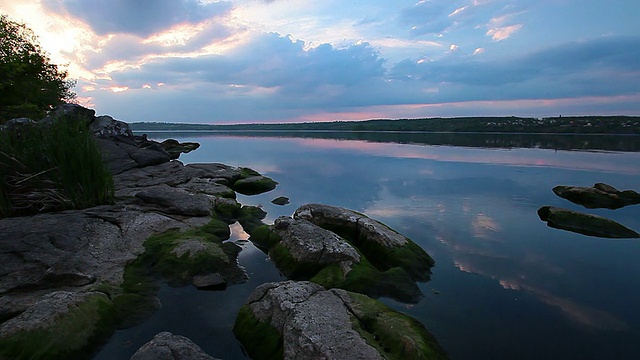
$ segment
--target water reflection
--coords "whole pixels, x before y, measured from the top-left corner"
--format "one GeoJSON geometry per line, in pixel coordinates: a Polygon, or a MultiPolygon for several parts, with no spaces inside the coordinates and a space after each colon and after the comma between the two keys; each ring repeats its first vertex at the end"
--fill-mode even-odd
{"type": "Polygon", "coordinates": [[[162,132],[153,132],[154,136],[163,137],[169,137],[181,134],[189,136],[204,137],[208,136],[217,137],[243,137],[247,138],[272,137],[282,138],[309,139],[354,140],[369,142],[426,145],[434,145],[481,148],[529,148],[559,150],[609,151],[624,152],[640,152],[640,136],[634,135],[614,135],[550,134],[456,133],[388,132],[368,132],[298,131],[294,132],[274,131],[234,131],[204,132],[182,132],[178,133],[162,132]]]}
{"type": "MultiPolygon", "coordinates": [[[[454,359],[567,358],[599,359],[604,358],[636,359],[640,354],[640,307],[640,242],[610,242],[547,228],[537,217],[536,211],[541,205],[574,206],[553,194],[551,188],[559,184],[590,185],[601,181],[625,189],[637,189],[640,185],[640,152],[595,152],[546,150],[547,139],[527,139],[535,148],[486,148],[415,144],[412,138],[399,139],[397,143],[379,143],[371,139],[351,140],[230,136],[184,137],[183,141],[200,141],[202,148],[183,157],[184,162],[221,162],[238,166],[251,166],[274,177],[280,184],[274,192],[249,198],[240,197],[241,202],[248,205],[263,204],[269,222],[281,215],[290,215],[301,204],[317,202],[350,208],[380,220],[411,238],[435,258],[436,264],[431,281],[420,285],[427,297],[412,307],[386,299],[387,303],[418,318],[432,331],[454,359]],[[286,207],[273,206],[269,201],[278,196],[288,196],[292,203],[286,207]]],[[[615,210],[596,210],[592,211],[634,228],[640,228],[640,206],[615,210]]],[[[259,262],[253,264],[253,284],[268,280],[259,262]]],[[[634,145],[627,144],[605,150],[638,149],[637,138],[633,138],[634,145]]],[[[265,257],[248,252],[244,259],[255,257],[264,263],[265,257]]]]}

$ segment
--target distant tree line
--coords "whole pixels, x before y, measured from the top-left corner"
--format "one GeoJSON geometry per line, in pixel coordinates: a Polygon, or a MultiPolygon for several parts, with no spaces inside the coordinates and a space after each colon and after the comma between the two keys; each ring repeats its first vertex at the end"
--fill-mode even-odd
{"type": "Polygon", "coordinates": [[[576,117],[524,118],[520,117],[467,117],[445,118],[399,119],[380,119],[361,121],[342,121],[297,123],[217,125],[149,122],[131,123],[130,127],[135,131],[153,130],[164,131],[334,131],[369,131],[373,132],[390,131],[413,132],[455,132],[502,133],[548,133],[581,134],[640,134],[640,116],[582,116],[576,117]]]}

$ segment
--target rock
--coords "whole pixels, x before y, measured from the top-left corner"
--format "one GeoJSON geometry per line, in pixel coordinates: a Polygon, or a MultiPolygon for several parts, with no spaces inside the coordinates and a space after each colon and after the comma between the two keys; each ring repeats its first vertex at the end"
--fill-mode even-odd
{"type": "Polygon", "coordinates": [[[205,178],[191,178],[188,183],[179,185],[176,187],[184,189],[192,193],[201,193],[214,196],[234,199],[236,198],[236,194],[232,189],[225,185],[218,183],[225,179],[205,178]]]}
{"type": "Polygon", "coordinates": [[[308,282],[285,281],[278,283],[267,283],[256,288],[238,314],[233,331],[251,357],[269,359],[281,358],[290,359],[369,359],[402,358],[420,359],[425,358],[442,359],[446,357],[431,335],[416,320],[392,310],[375,300],[341,290],[326,290],[322,286],[308,282]],[[378,319],[384,320],[378,324],[378,319]]]}
{"type": "Polygon", "coordinates": [[[274,233],[282,239],[269,253],[276,263],[280,265],[280,270],[289,278],[305,278],[304,274],[310,271],[313,277],[319,270],[330,264],[339,264],[346,262],[343,266],[347,268],[353,263],[359,263],[361,259],[357,251],[345,240],[334,233],[317,226],[307,220],[295,220],[285,217],[279,217],[274,224],[274,233]],[[287,255],[292,257],[294,261],[287,261],[282,253],[286,250],[287,255]],[[315,272],[309,268],[315,268],[315,272]]]}
{"type": "Polygon", "coordinates": [[[592,187],[559,186],[553,187],[553,192],[558,196],[566,199],[572,202],[583,206],[586,208],[601,208],[616,209],[631,205],[640,204],[640,194],[632,190],[620,191],[610,185],[601,183],[597,183],[592,187]]]}
{"type": "Polygon", "coordinates": [[[195,287],[201,290],[222,290],[226,289],[227,285],[224,279],[221,274],[217,273],[202,275],[198,275],[194,276],[192,282],[195,287]]]}
{"type": "Polygon", "coordinates": [[[76,310],[93,323],[96,314],[100,314],[100,328],[126,327],[138,323],[158,308],[156,275],[161,275],[171,284],[189,285],[195,276],[218,273],[228,285],[246,281],[246,274],[236,261],[241,248],[232,242],[223,242],[230,234],[229,226],[219,218],[223,212],[231,224],[239,219],[241,206],[235,199],[235,193],[227,186],[246,176],[260,176],[256,171],[219,164],[196,164],[184,165],[178,161],[169,161],[169,154],[156,143],[142,137],[130,136],[127,124],[105,117],[95,118],[93,110],[72,106],[67,111],[78,112],[80,118],[92,123],[93,128],[100,136],[95,138],[114,174],[115,204],[86,209],[0,219],[0,321],[4,330],[21,319],[32,318],[29,311],[49,314],[38,321],[48,332],[10,334],[0,340],[0,359],[16,358],[15,353],[28,348],[26,358],[40,358],[45,355],[55,358],[73,358],[76,350],[82,355],[90,354],[102,341],[97,337],[101,332],[93,332],[91,323],[74,321],[76,310]],[[59,309],[49,297],[59,300],[69,298],[69,316],[60,317],[73,320],[77,335],[63,330],[55,320],[57,316],[42,309],[59,309]],[[69,341],[68,350],[50,354],[49,339],[59,345],[69,341]],[[92,338],[87,342],[77,340],[80,335],[92,338]]]}
{"type": "Polygon", "coordinates": [[[210,215],[214,205],[210,198],[205,195],[199,194],[192,194],[184,190],[174,188],[167,185],[163,184],[138,192],[135,196],[150,204],[158,205],[158,211],[170,214],[175,214],[189,216],[206,216],[210,215]]]}
{"type": "Polygon", "coordinates": [[[100,116],[94,118],[90,125],[90,130],[94,135],[98,137],[105,138],[124,137],[133,139],[133,134],[129,127],[127,123],[120,121],[116,120],[109,116],[100,116]]]}
{"type": "Polygon", "coordinates": [[[289,204],[290,201],[289,198],[282,196],[280,197],[278,197],[272,200],[271,203],[282,206],[289,204]]]}
{"type": "Polygon", "coordinates": [[[235,191],[245,195],[254,195],[266,192],[273,190],[277,186],[277,182],[267,177],[260,175],[255,175],[241,178],[234,182],[232,186],[231,186],[235,191]]]}
{"type": "Polygon", "coordinates": [[[187,142],[181,143],[176,140],[172,139],[168,139],[160,143],[162,147],[169,155],[171,159],[178,159],[181,153],[188,153],[199,148],[200,144],[193,142],[187,142]]]}
{"type": "Polygon", "coordinates": [[[208,225],[183,231],[171,231],[150,237],[145,243],[146,251],[139,259],[140,264],[150,264],[151,272],[161,275],[171,286],[182,286],[193,283],[196,276],[218,273],[227,284],[236,284],[246,281],[247,276],[244,270],[237,264],[237,256],[241,248],[233,242],[223,242],[229,235],[229,226],[220,220],[212,219],[208,225]]]}
{"type": "Polygon", "coordinates": [[[640,234],[612,220],[603,217],[550,206],[543,206],[537,212],[541,220],[546,221],[549,227],[557,228],[591,236],[607,238],[639,238],[640,234]]]}
{"type": "Polygon", "coordinates": [[[175,335],[169,332],[162,332],[154,336],[154,338],[140,348],[136,352],[131,358],[131,360],[216,360],[208,355],[198,346],[186,337],[175,335]]]}
{"type": "Polygon", "coordinates": [[[256,245],[267,253],[282,273],[294,279],[312,281],[329,288],[339,288],[361,293],[374,297],[386,296],[403,302],[416,303],[423,295],[416,282],[428,280],[434,261],[424,250],[410,240],[382,224],[363,215],[350,210],[322,205],[304,205],[295,212],[294,219],[283,217],[277,219],[272,226],[264,226],[255,229],[250,238],[256,245]]]}
{"type": "Polygon", "coordinates": [[[27,118],[17,118],[9,120],[3,125],[0,125],[0,131],[17,131],[25,127],[29,126],[33,126],[37,124],[34,120],[27,118]]]}
{"type": "Polygon", "coordinates": [[[242,226],[245,232],[249,234],[253,233],[254,230],[260,226],[264,225],[262,221],[266,216],[268,214],[260,207],[256,206],[242,206],[239,211],[238,221],[242,226]]]}
{"type": "Polygon", "coordinates": [[[297,209],[294,214],[294,219],[305,219],[319,226],[337,233],[348,239],[352,239],[352,243],[357,243],[359,248],[369,260],[382,270],[400,267],[412,276],[415,280],[424,281],[429,280],[431,267],[435,264],[434,260],[421,248],[409,239],[383,224],[357,212],[339,207],[317,204],[306,204],[297,209]]]}
{"type": "Polygon", "coordinates": [[[59,358],[76,358],[86,354],[86,350],[95,344],[105,340],[114,330],[114,324],[112,316],[112,303],[105,294],[94,292],[76,292],[58,291],[45,295],[25,311],[0,325],[0,358],[6,359],[59,358]]]}
{"type": "Polygon", "coordinates": [[[108,139],[96,138],[96,142],[102,151],[104,160],[111,170],[113,174],[119,174],[123,172],[134,168],[150,166],[162,164],[170,161],[169,154],[159,147],[155,148],[140,148],[133,142],[133,138],[119,137],[108,139]]]}
{"type": "Polygon", "coordinates": [[[54,119],[58,117],[65,116],[72,118],[85,120],[89,122],[93,120],[95,116],[95,110],[86,108],[82,106],[76,104],[66,103],[67,104],[62,104],[56,107],[56,109],[48,116],[44,120],[50,119],[54,119]]]}

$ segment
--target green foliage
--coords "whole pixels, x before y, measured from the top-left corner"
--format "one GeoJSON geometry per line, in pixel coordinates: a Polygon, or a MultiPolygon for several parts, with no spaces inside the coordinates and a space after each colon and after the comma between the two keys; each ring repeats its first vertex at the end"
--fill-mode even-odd
{"type": "Polygon", "coordinates": [[[51,63],[46,53],[41,49],[33,32],[24,25],[11,20],[5,15],[0,15],[0,124],[17,117],[42,118],[46,112],[62,102],[72,100],[76,96],[70,89],[76,85],[74,81],[66,80],[67,72],[59,69],[57,65],[51,63]]]}
{"type": "Polygon", "coordinates": [[[85,121],[64,117],[58,117],[49,125],[24,125],[14,129],[0,131],[0,217],[28,215],[43,212],[85,208],[113,202],[114,188],[112,175],[103,163],[100,149],[96,145],[85,121]]]}

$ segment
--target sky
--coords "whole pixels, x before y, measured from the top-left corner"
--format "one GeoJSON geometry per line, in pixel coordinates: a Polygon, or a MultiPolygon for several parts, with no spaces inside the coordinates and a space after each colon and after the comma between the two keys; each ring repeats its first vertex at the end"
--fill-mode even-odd
{"type": "Polygon", "coordinates": [[[367,1],[251,0],[0,0],[0,12],[32,28],[54,63],[62,65],[77,82],[78,103],[127,122],[146,121],[224,124],[236,123],[320,121],[434,117],[485,116],[640,115],[640,0],[371,0],[367,1]]]}

